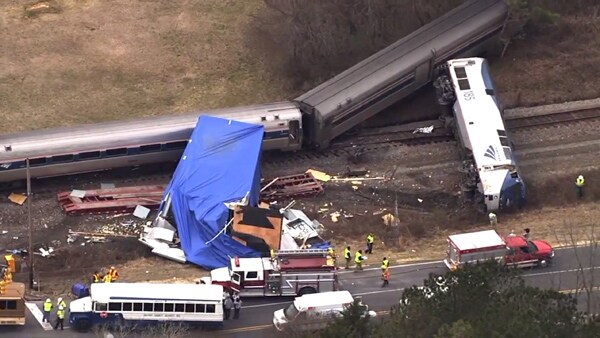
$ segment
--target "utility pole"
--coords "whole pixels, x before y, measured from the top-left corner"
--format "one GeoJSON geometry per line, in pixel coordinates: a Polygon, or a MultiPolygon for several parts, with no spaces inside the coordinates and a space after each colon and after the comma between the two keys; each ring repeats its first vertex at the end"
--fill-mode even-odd
{"type": "Polygon", "coordinates": [[[27,188],[27,202],[28,224],[28,258],[29,264],[28,262],[29,268],[29,287],[32,291],[34,287],[34,269],[33,256],[34,256],[32,240],[32,233],[31,210],[31,182],[30,173],[29,158],[27,158],[26,161],[27,188]]]}

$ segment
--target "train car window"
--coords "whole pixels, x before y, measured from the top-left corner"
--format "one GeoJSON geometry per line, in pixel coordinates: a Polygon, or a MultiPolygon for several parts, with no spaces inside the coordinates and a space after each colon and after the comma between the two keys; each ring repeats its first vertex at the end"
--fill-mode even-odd
{"type": "Polygon", "coordinates": [[[261,116],[261,120],[262,122],[266,121],[266,116],[261,116]]]}
{"type": "Polygon", "coordinates": [[[94,151],[90,152],[86,152],[80,153],[78,154],[78,158],[82,160],[87,159],[99,158],[100,156],[100,151],[94,151]]]}
{"type": "Polygon", "coordinates": [[[74,156],[71,154],[66,154],[68,155],[63,155],[53,156],[52,158],[52,162],[66,162],[73,161],[74,156]]]}
{"type": "Polygon", "coordinates": [[[140,146],[140,151],[141,153],[158,151],[161,149],[161,145],[159,144],[150,144],[148,145],[144,145],[140,146]]]}
{"type": "Polygon", "coordinates": [[[510,148],[511,147],[503,147],[504,154],[506,159],[508,160],[512,160],[512,152],[510,148]]]}
{"type": "Polygon", "coordinates": [[[280,116],[278,115],[274,115],[274,119],[277,120],[281,119],[280,118],[280,116]]]}
{"type": "Polygon", "coordinates": [[[458,83],[460,90],[467,90],[471,89],[469,82],[467,79],[460,79],[459,78],[458,83]]]}
{"type": "Polygon", "coordinates": [[[106,155],[109,156],[113,156],[126,155],[127,153],[127,148],[113,148],[115,149],[110,149],[106,150],[106,155]]]}
{"type": "Polygon", "coordinates": [[[506,131],[504,130],[497,130],[498,135],[501,137],[506,137],[507,135],[506,131]]]}
{"type": "Polygon", "coordinates": [[[187,146],[188,142],[189,141],[179,141],[177,142],[172,142],[166,143],[166,144],[165,148],[169,150],[176,149],[183,149],[187,146]]]}
{"type": "Polygon", "coordinates": [[[486,94],[491,96],[495,95],[494,90],[492,89],[486,89],[485,92],[486,90],[486,94]]]}
{"type": "Polygon", "coordinates": [[[459,78],[467,78],[467,76],[466,72],[465,67],[456,67],[454,68],[456,75],[456,77],[459,78]]]}
{"type": "Polygon", "coordinates": [[[29,160],[29,164],[30,166],[34,166],[43,165],[47,163],[47,158],[43,157],[44,158],[37,158],[31,159],[29,160]]]}
{"type": "Polygon", "coordinates": [[[507,137],[499,137],[501,145],[507,147],[511,146],[510,145],[510,144],[507,137]]]}
{"type": "Polygon", "coordinates": [[[4,147],[6,152],[8,152],[12,151],[12,146],[10,145],[5,145],[4,147]]]}

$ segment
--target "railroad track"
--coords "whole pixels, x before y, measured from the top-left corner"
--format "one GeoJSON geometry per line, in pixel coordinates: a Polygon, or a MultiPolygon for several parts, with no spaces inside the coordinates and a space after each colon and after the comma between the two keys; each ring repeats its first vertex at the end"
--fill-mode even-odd
{"type": "Polygon", "coordinates": [[[546,127],[569,124],[584,121],[598,119],[600,118],[600,108],[592,108],[590,109],[586,109],[566,111],[561,111],[535,116],[527,116],[507,118],[506,121],[506,128],[512,130],[527,129],[539,127],[546,127]]]}

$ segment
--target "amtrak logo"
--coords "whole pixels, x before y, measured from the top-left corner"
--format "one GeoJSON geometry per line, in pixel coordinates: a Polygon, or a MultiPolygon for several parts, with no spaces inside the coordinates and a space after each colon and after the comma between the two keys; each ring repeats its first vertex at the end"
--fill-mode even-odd
{"type": "Polygon", "coordinates": [[[484,155],[484,157],[487,157],[492,159],[495,161],[499,161],[498,157],[497,159],[497,154],[494,147],[491,144],[486,151],[484,155]]]}

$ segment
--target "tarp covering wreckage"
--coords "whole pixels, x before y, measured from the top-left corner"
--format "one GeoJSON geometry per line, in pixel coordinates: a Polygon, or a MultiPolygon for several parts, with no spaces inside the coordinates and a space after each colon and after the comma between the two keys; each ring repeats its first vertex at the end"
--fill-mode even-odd
{"type": "Polygon", "coordinates": [[[166,215],[166,210],[170,209],[176,223],[177,231],[186,260],[207,269],[227,266],[231,256],[248,257],[259,257],[260,253],[233,240],[224,230],[228,224],[230,210],[225,203],[244,201],[249,205],[258,205],[260,189],[260,157],[264,126],[207,116],[201,116],[179,163],[171,181],[165,192],[159,215],[166,215]]]}

